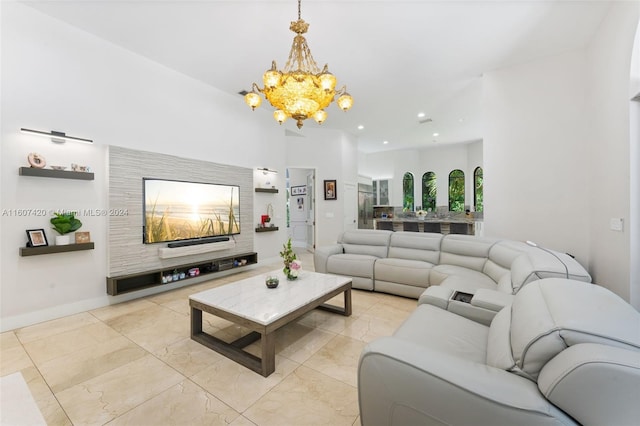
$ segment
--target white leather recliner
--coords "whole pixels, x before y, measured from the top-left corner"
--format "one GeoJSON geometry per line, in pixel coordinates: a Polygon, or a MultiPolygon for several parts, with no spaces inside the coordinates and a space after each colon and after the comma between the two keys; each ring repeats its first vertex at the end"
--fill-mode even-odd
{"type": "Polygon", "coordinates": [[[362,351],[358,370],[358,388],[362,425],[536,425],[541,424],[640,425],[640,313],[616,295],[600,286],[565,279],[549,278],[530,283],[516,295],[512,305],[501,310],[488,326],[429,304],[420,305],[392,336],[374,340],[362,351]]]}

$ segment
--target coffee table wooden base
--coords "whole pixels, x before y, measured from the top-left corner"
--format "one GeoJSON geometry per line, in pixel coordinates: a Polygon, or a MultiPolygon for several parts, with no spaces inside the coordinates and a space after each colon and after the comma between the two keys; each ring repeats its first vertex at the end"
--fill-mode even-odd
{"type": "Polygon", "coordinates": [[[191,314],[191,338],[209,348],[266,377],[275,371],[275,343],[274,332],[278,329],[313,309],[317,308],[348,316],[352,315],[351,290],[351,281],[333,291],[305,305],[269,324],[264,325],[199,302],[194,300],[190,300],[191,314]],[[225,319],[252,330],[250,333],[230,343],[224,341],[203,331],[202,326],[202,312],[206,312],[225,319]],[[244,348],[257,340],[261,340],[261,358],[242,350],[244,348]],[[344,307],[323,303],[341,293],[344,293],[344,307]]]}

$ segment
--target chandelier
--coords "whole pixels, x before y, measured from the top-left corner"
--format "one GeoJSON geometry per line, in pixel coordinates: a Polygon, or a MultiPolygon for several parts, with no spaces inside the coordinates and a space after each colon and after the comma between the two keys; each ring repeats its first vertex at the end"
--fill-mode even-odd
{"type": "Polygon", "coordinates": [[[289,57],[282,72],[277,69],[276,62],[272,60],[272,67],[263,74],[264,89],[259,88],[254,82],[250,93],[245,94],[245,101],[253,110],[261,104],[262,100],[258,93],[262,93],[275,109],[273,116],[281,125],[289,116],[297,121],[297,127],[302,128],[303,120],[312,117],[321,125],[328,116],[325,110],[338,95],[337,104],[344,111],[350,110],[354,100],[346,91],[346,85],[336,91],[337,78],[328,71],[328,64],[321,71],[312,56],[306,40],[303,35],[308,31],[309,24],[302,20],[300,12],[301,0],[298,0],[298,21],[292,22],[289,29],[297,34],[294,38],[289,57]]]}

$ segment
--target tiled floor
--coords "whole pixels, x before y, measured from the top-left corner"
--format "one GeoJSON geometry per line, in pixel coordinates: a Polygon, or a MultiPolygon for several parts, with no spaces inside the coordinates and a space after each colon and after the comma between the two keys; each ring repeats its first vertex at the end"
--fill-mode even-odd
{"type": "MultiPolygon", "coordinates": [[[[276,372],[265,378],[210,350],[190,339],[188,295],[251,275],[262,274],[280,267],[280,263],[273,263],[220,279],[3,333],[0,342],[0,377],[21,371],[48,425],[219,425],[304,425],[308,424],[359,425],[356,372],[359,355],[366,343],[380,336],[391,334],[417,305],[415,300],[357,290],[353,291],[353,316],[347,317],[315,310],[279,330],[276,339],[276,372]]],[[[205,329],[226,340],[242,334],[240,327],[205,313],[205,329]]],[[[312,255],[305,253],[301,256],[306,268],[311,269],[312,255]]],[[[341,303],[341,295],[336,298],[336,305],[341,303]]]]}

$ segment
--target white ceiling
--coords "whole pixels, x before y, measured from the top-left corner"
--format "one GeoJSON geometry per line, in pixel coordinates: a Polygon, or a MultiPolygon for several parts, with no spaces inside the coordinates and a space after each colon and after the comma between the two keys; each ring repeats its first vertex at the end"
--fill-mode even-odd
{"type": "MultiPolygon", "coordinates": [[[[611,5],[606,1],[513,0],[509,1],[450,1],[302,0],[302,18],[311,24],[306,37],[312,54],[321,67],[325,62],[354,98],[354,107],[346,114],[333,105],[328,108],[329,117],[322,126],[339,129],[358,135],[360,151],[367,152],[432,146],[436,144],[469,142],[482,139],[481,101],[483,72],[586,46],[611,5]],[[424,112],[432,123],[419,124],[418,112],[424,112]]],[[[297,19],[297,1],[245,0],[222,1],[210,0],[179,1],[157,0],[50,0],[23,2],[47,14],[236,96],[239,103],[244,101],[237,91],[250,90],[252,82],[261,83],[261,76],[275,58],[280,69],[286,61],[294,34],[288,30],[289,22],[297,19]]],[[[313,120],[307,120],[303,129],[318,126],[313,120]]],[[[284,124],[296,132],[293,119],[284,124]]],[[[265,102],[261,108],[271,113],[272,107],[265,102]]],[[[252,118],[247,106],[247,120],[252,118]]]]}

